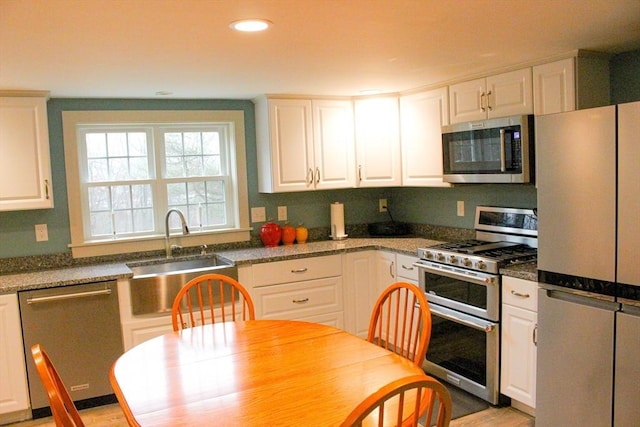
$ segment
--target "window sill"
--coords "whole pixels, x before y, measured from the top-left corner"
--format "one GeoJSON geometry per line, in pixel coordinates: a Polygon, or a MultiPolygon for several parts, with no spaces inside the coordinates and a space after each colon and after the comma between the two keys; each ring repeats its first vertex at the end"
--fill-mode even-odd
{"type": "MultiPolygon", "coordinates": [[[[154,237],[136,238],[127,238],[97,241],[95,242],[86,242],[78,244],[70,244],[73,258],[81,258],[129,253],[161,250],[165,249],[165,236],[152,236],[154,237]]],[[[171,234],[169,243],[186,247],[203,245],[204,244],[210,245],[226,243],[241,242],[250,240],[250,229],[234,229],[211,232],[195,232],[185,236],[181,234],[171,234]]]]}

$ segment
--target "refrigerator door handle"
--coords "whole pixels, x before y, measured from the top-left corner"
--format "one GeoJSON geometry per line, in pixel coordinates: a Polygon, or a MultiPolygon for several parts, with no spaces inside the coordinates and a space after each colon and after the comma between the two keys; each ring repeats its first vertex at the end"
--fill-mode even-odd
{"type": "Polygon", "coordinates": [[[547,286],[541,285],[541,288],[545,290],[546,297],[549,298],[578,304],[610,311],[619,311],[621,304],[615,302],[597,294],[587,294],[586,292],[580,291],[575,292],[569,289],[562,288],[558,289],[556,285],[551,288],[547,286]]]}

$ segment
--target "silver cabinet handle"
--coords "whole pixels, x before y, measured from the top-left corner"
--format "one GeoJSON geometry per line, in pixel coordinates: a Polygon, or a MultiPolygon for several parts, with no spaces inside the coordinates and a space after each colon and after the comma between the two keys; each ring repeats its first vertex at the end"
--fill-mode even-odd
{"type": "Polygon", "coordinates": [[[306,298],[302,299],[294,299],[291,301],[295,304],[303,304],[308,302],[309,300],[309,298],[306,298]]]}
{"type": "Polygon", "coordinates": [[[45,179],[44,181],[45,185],[45,197],[47,200],[50,199],[49,181],[50,180],[45,179]]]}
{"type": "Polygon", "coordinates": [[[485,103],[485,99],[486,95],[483,91],[480,96],[480,107],[483,112],[487,111],[486,110],[485,103]]]}
{"type": "Polygon", "coordinates": [[[307,183],[312,186],[314,178],[314,173],[312,168],[309,168],[307,175],[307,183]]]}
{"type": "Polygon", "coordinates": [[[316,167],[316,175],[315,180],[316,184],[320,182],[320,172],[319,167],[316,167]]]}
{"type": "Polygon", "coordinates": [[[492,91],[489,91],[487,94],[486,98],[487,100],[487,107],[486,107],[489,111],[493,110],[492,106],[490,104],[490,97],[492,93],[492,91]]]}
{"type": "Polygon", "coordinates": [[[86,297],[92,296],[109,295],[112,293],[111,289],[104,289],[102,290],[91,291],[85,292],[80,292],[48,296],[27,298],[27,304],[34,304],[48,302],[86,297]]]}
{"type": "Polygon", "coordinates": [[[298,269],[292,269],[291,272],[294,273],[303,273],[307,271],[309,269],[305,268],[302,268],[298,269]]]}
{"type": "Polygon", "coordinates": [[[360,165],[358,165],[358,176],[360,183],[362,180],[362,166],[360,165]]]}
{"type": "Polygon", "coordinates": [[[524,294],[517,292],[513,290],[511,290],[511,294],[515,296],[524,298],[528,298],[531,296],[528,294],[524,294]]]}
{"type": "Polygon", "coordinates": [[[538,325],[536,324],[532,333],[532,339],[535,346],[537,346],[537,335],[538,325]]]}
{"type": "Polygon", "coordinates": [[[407,267],[407,266],[403,264],[403,265],[400,266],[405,270],[412,271],[414,270],[414,267],[407,267]]]}
{"type": "Polygon", "coordinates": [[[505,131],[504,129],[500,129],[500,162],[501,172],[505,172],[506,170],[506,150],[505,135],[505,131]]]}

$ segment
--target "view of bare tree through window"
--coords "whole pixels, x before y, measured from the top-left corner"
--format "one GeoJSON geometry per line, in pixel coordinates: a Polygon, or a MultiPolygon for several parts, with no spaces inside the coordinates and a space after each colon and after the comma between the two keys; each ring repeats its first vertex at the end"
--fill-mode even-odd
{"type": "MultiPolygon", "coordinates": [[[[231,183],[227,155],[229,142],[227,124],[191,125],[175,125],[170,128],[152,125],[136,126],[114,125],[81,129],[85,152],[83,157],[86,162],[86,179],[85,183],[89,223],[87,237],[93,239],[151,235],[164,232],[164,224],[161,220],[168,209],[175,208],[182,210],[191,229],[201,231],[229,226],[233,219],[229,217],[228,187],[231,183]]],[[[177,216],[172,216],[170,224],[171,230],[180,228],[177,216]]]]}

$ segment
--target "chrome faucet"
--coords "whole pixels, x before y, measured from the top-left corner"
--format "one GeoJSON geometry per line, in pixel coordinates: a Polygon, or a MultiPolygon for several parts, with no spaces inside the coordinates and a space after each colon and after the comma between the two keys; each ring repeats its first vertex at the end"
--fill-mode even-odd
{"type": "Polygon", "coordinates": [[[165,244],[166,258],[172,258],[172,249],[169,242],[170,241],[169,218],[172,213],[177,213],[179,216],[181,222],[183,235],[188,235],[189,231],[183,212],[178,209],[169,209],[165,217],[165,244]]]}

